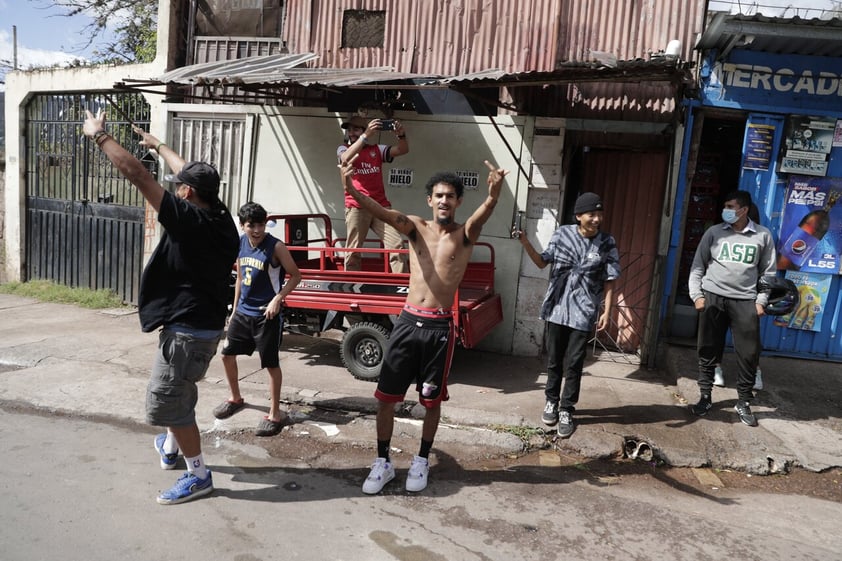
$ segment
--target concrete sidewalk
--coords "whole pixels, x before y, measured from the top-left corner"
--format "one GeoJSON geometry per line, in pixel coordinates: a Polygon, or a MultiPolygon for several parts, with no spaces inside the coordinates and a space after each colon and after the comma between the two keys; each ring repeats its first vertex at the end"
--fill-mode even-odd
{"type": "MultiPolygon", "coordinates": [[[[763,474],[782,472],[794,466],[816,471],[842,466],[842,388],[839,364],[768,357],[761,359],[765,387],[753,405],[761,426],[754,428],[741,425],[733,409],[736,399],[733,357],[727,357],[723,365],[730,388],[714,388],[714,409],[704,418],[691,417],[685,404],[698,399],[694,348],[665,345],[659,360],[660,370],[649,371],[636,365],[603,359],[587,362],[576,416],[577,429],[573,436],[556,444],[568,451],[588,458],[621,457],[628,439],[650,443],[657,458],[673,466],[710,466],[763,474]]],[[[148,371],[157,343],[157,334],[142,334],[136,314],[123,311],[93,311],[66,305],[47,304],[16,296],[0,295],[0,402],[25,404],[40,409],[144,425],[144,402],[148,371]]],[[[491,447],[498,451],[517,451],[523,446],[515,431],[486,430],[495,426],[542,428],[543,388],[546,375],[544,359],[515,357],[459,349],[450,378],[451,400],[443,406],[444,425],[436,442],[459,441],[491,447]]],[[[285,334],[282,352],[283,400],[292,404],[362,412],[354,422],[340,428],[345,438],[374,446],[374,428],[369,414],[375,410],[374,384],[354,379],[341,365],[337,340],[285,334]]],[[[253,428],[264,413],[268,375],[260,370],[257,357],[240,357],[241,386],[250,408],[223,422],[212,418],[211,409],[228,396],[221,360],[216,356],[201,387],[197,421],[202,430],[228,431],[253,428]]],[[[417,430],[417,423],[406,421],[407,431],[417,430]]]]}

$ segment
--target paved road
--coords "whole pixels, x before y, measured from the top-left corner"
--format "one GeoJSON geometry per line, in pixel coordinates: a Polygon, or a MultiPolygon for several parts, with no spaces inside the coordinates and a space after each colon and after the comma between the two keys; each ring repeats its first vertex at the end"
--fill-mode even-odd
{"type": "MultiPolygon", "coordinates": [[[[576,413],[577,431],[562,443],[568,453],[591,458],[622,457],[626,439],[644,440],[651,444],[658,459],[672,466],[710,466],[761,475],[781,473],[800,467],[814,472],[842,466],[842,392],[838,364],[769,357],[761,359],[766,386],[755,401],[760,427],[746,427],[735,418],[734,355],[724,357],[728,387],[714,389],[714,408],[703,419],[689,414],[687,404],[697,399],[695,353],[690,349],[667,344],[660,362],[662,370],[648,370],[606,352],[586,363],[582,394],[576,413]]],[[[89,310],[67,305],[41,303],[12,295],[0,295],[0,365],[8,364],[12,370],[0,375],[0,402],[24,403],[46,411],[61,411],[80,416],[142,423],[149,366],[156,351],[157,334],[140,332],[134,312],[89,310]]],[[[443,420],[458,428],[514,427],[524,430],[544,429],[540,419],[544,399],[545,365],[540,357],[517,357],[459,348],[448,384],[451,398],[443,407],[443,420]]],[[[282,361],[284,376],[282,396],[285,403],[372,413],[376,408],[373,384],[354,379],[341,365],[337,341],[327,337],[317,338],[289,335],[284,338],[282,361]]],[[[215,357],[201,386],[197,411],[199,427],[223,432],[241,429],[252,430],[265,413],[268,377],[255,356],[240,360],[241,387],[249,407],[233,418],[220,423],[211,416],[212,408],[229,395],[221,360],[215,357]]],[[[500,433],[444,429],[437,434],[435,447],[454,438],[482,439],[488,447],[520,450],[522,444],[517,438],[507,440],[500,433]]],[[[358,436],[373,451],[375,433],[372,427],[358,436]]],[[[410,416],[424,415],[417,404],[410,416]]],[[[408,408],[418,397],[410,391],[408,408]]]]}
{"type": "Polygon", "coordinates": [[[664,478],[593,477],[586,464],[561,467],[559,454],[552,449],[533,456],[534,464],[507,468],[481,467],[455,460],[444,445],[437,453],[431,485],[422,495],[408,495],[395,481],[382,496],[366,497],[360,491],[368,449],[311,438],[316,426],[300,423],[284,429],[285,457],[279,458],[235,435],[207,434],[206,457],[215,474],[216,491],[209,498],[167,508],[154,502],[156,492],[172,483],[177,473],[159,470],[149,430],[136,425],[28,413],[8,406],[0,411],[0,448],[6,452],[0,467],[0,558],[4,561],[198,559],[249,561],[276,559],[395,561],[438,560],[670,559],[700,561],[730,558],[745,560],[829,560],[842,558],[842,537],[838,532],[842,504],[795,496],[748,493],[725,489],[701,492],[664,478]]]}

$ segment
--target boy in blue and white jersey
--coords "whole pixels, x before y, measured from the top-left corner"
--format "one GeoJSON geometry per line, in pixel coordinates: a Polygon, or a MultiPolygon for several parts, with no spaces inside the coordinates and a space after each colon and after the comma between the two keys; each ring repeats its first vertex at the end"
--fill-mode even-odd
{"type": "Polygon", "coordinates": [[[239,209],[238,218],[243,231],[237,261],[237,279],[235,287],[234,305],[221,355],[231,394],[230,398],[214,409],[214,416],[219,419],[226,419],[244,407],[245,402],[240,392],[237,361],[237,355],[251,355],[257,348],[261,361],[261,367],[266,368],[270,376],[270,411],[260,422],[255,432],[256,436],[272,436],[280,432],[283,422],[279,407],[282,373],[279,356],[282,333],[282,308],[285,298],[299,283],[301,274],[285,244],[266,232],[267,212],[261,205],[250,201],[239,209]],[[288,274],[290,279],[284,284],[284,278],[288,274]]]}

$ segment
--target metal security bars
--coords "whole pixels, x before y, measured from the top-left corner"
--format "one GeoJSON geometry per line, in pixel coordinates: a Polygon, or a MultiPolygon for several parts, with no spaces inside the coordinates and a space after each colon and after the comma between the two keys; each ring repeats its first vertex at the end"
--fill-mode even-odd
{"type": "Polygon", "coordinates": [[[140,94],[117,94],[89,93],[40,95],[33,96],[26,109],[25,168],[26,200],[25,265],[26,279],[46,279],[70,286],[114,290],[125,302],[136,303],[143,257],[145,204],[142,196],[116,169],[94,144],[81,134],[86,108],[94,112],[105,110],[108,116],[107,130],[114,138],[143,161],[152,174],[157,175],[157,159],[139,144],[139,137],[132,132],[132,124],[148,130],[151,110],[140,94]]]}

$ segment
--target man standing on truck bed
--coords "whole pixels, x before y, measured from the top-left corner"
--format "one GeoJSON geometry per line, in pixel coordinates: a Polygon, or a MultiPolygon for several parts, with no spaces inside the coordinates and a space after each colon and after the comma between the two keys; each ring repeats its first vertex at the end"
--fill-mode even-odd
{"type": "MultiPolygon", "coordinates": [[[[347,131],[345,143],[338,147],[337,154],[340,163],[345,163],[353,159],[355,174],[352,180],[356,189],[365,195],[370,197],[381,206],[388,209],[392,206],[386,196],[382,173],[382,162],[391,163],[394,158],[409,153],[409,147],[405,129],[399,121],[388,119],[375,119],[368,121],[360,116],[354,116],[341,124],[342,129],[347,131]],[[395,145],[375,144],[375,135],[385,130],[393,130],[398,141],[395,145]]],[[[349,193],[345,195],[346,248],[358,248],[363,246],[369,229],[373,230],[383,242],[386,249],[402,249],[402,240],[399,232],[391,225],[383,221],[364,209],[360,205],[349,193]]],[[[345,252],[345,270],[361,270],[361,251],[345,252]]],[[[389,256],[391,272],[396,273],[405,273],[405,265],[402,254],[393,251],[389,256]]]]}
{"type": "Polygon", "coordinates": [[[427,202],[433,213],[433,220],[425,220],[418,216],[407,216],[396,210],[388,209],[359,191],[354,184],[354,158],[340,163],[345,189],[363,209],[384,222],[392,225],[409,239],[410,278],[408,294],[404,308],[395,324],[383,362],[375,395],[379,402],[377,417],[377,456],[362,489],[365,494],[377,494],[396,475],[390,459],[390,445],[393,432],[395,404],[404,401],[409,386],[415,382],[421,404],[426,408],[419,454],[413,458],[406,480],[406,491],[418,492],[426,488],[429,469],[428,458],[439,422],[442,402],[448,399],[447,377],[456,340],[452,319],[455,294],[467,267],[474,245],[497,203],[504,177],[508,172],[484,161],[489,170],[487,198],[463,225],[454,221],[456,208],[461,205],[464,188],[460,178],[453,173],[441,172],[433,176],[426,184],[427,202]]]}

